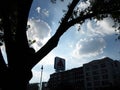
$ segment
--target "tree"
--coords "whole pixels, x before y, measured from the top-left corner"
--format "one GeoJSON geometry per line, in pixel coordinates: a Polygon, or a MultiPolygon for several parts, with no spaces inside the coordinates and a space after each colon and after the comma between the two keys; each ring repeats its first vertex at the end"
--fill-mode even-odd
{"type": "MultiPolygon", "coordinates": [[[[40,50],[36,52],[31,48],[29,47],[28,40],[26,34],[28,17],[31,5],[33,1],[34,0],[1,0],[0,3],[0,29],[2,33],[0,36],[1,42],[4,42],[6,50],[8,64],[7,66],[2,55],[1,50],[0,51],[0,86],[2,89],[3,90],[9,90],[7,89],[14,90],[25,90],[27,85],[32,77],[32,74],[31,69],[43,58],[52,50],[56,47],[60,38],[70,27],[76,25],[74,24],[79,24],[81,25],[87,19],[95,19],[100,20],[106,17],[110,17],[114,19],[115,23],[114,27],[119,31],[120,27],[119,22],[120,24],[120,0],[89,0],[91,4],[90,5],[90,6],[85,9],[80,9],[77,5],[81,3],[82,2],[86,3],[89,1],[85,0],[72,0],[72,2],[68,5],[68,9],[65,13],[56,32],[40,50]]],[[[53,0],[51,1],[55,3],[56,0],[53,0]]],[[[65,0],[60,0],[63,1],[65,0]]]]}

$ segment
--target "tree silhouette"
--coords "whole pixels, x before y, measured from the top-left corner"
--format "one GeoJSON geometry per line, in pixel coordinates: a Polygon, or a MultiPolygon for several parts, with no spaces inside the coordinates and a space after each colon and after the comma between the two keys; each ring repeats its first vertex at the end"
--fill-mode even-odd
{"type": "MultiPolygon", "coordinates": [[[[81,2],[89,2],[86,0],[72,0],[72,1],[68,6],[68,10],[66,10],[64,15],[56,32],[41,49],[36,52],[31,48],[29,47],[28,40],[26,34],[27,24],[29,12],[32,4],[33,0],[1,0],[0,3],[0,30],[3,34],[0,34],[0,39],[5,45],[8,63],[8,65],[7,66],[2,55],[1,50],[0,51],[0,88],[2,88],[2,90],[9,90],[7,89],[14,90],[25,90],[27,85],[32,77],[32,74],[31,69],[43,58],[52,50],[56,47],[60,38],[70,27],[76,25],[74,24],[79,24],[81,25],[87,19],[95,19],[100,20],[106,17],[110,17],[114,19],[115,23],[114,27],[115,27],[117,32],[118,30],[118,36],[120,32],[119,30],[120,28],[119,22],[120,24],[120,0],[89,0],[91,4],[90,5],[90,6],[85,9],[80,9],[77,5],[81,2]]],[[[56,0],[50,0],[55,4],[56,0]]],[[[65,0],[60,0],[63,1],[65,0]]]]}

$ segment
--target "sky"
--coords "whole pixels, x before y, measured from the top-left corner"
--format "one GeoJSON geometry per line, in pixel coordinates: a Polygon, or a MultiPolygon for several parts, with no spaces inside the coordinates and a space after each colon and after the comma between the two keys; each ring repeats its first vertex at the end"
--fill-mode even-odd
{"type": "MultiPolygon", "coordinates": [[[[55,72],[54,67],[54,60],[56,56],[60,57],[65,59],[66,63],[66,70],[68,70],[74,68],[80,67],[84,64],[93,60],[99,59],[105,57],[109,57],[115,60],[120,60],[120,41],[116,41],[115,28],[111,27],[113,26],[113,20],[110,18],[104,18],[106,19],[96,22],[96,20],[89,21],[91,20],[86,20],[81,26],[81,28],[79,32],[78,29],[79,25],[76,25],[72,27],[66,32],[61,37],[57,47],[54,49],[47,55],[32,69],[33,75],[32,80],[31,78],[30,83],[38,83],[40,82],[41,68],[43,64],[43,74],[42,81],[48,81],[50,77],[50,73],[51,74],[55,72]]],[[[64,2],[60,2],[60,0],[58,0],[56,4],[51,3],[50,0],[33,0],[33,5],[32,3],[31,9],[29,14],[28,25],[30,25],[30,27],[27,32],[28,39],[32,40],[36,40],[36,42],[30,46],[36,50],[36,53],[54,34],[59,26],[59,22],[63,16],[64,15],[63,10],[67,10],[67,4],[68,4],[70,0],[65,0],[64,2]]],[[[86,3],[82,3],[78,6],[83,9],[89,5],[89,3],[85,4],[86,3]]]]}

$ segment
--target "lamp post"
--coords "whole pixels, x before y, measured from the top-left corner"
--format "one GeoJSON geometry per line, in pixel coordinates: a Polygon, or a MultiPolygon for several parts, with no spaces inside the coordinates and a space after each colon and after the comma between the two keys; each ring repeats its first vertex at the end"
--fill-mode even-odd
{"type": "Polygon", "coordinates": [[[42,90],[42,80],[43,68],[43,64],[41,68],[41,72],[40,83],[40,90],[42,90]]]}

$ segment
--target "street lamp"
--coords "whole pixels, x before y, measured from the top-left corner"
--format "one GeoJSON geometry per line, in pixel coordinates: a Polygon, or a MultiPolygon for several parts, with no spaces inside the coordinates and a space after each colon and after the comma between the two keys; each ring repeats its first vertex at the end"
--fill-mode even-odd
{"type": "Polygon", "coordinates": [[[42,90],[42,80],[43,68],[43,64],[41,68],[41,72],[40,83],[40,90],[42,90]]]}

